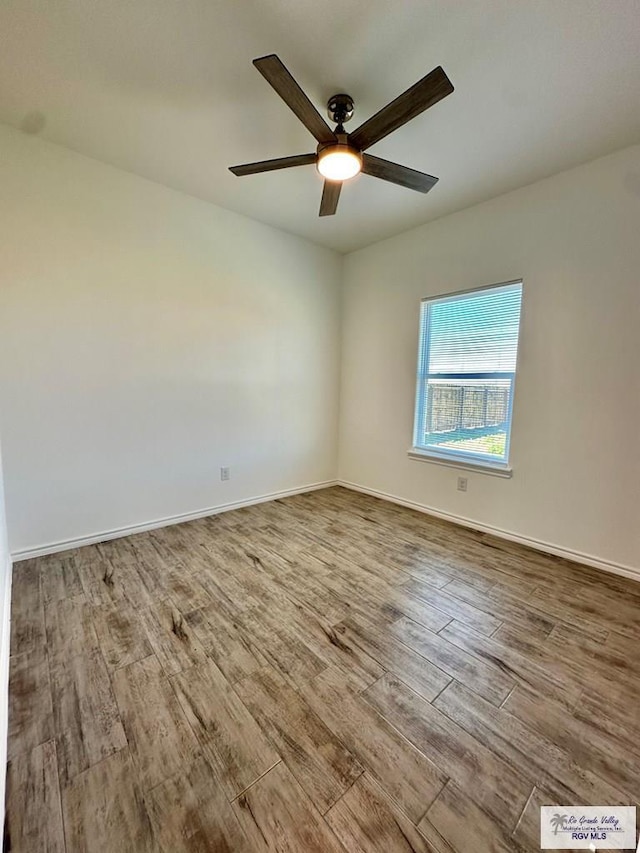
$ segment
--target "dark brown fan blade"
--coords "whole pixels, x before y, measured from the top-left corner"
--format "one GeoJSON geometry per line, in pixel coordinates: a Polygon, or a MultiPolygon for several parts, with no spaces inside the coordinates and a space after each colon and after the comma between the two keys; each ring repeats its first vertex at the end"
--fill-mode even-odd
{"type": "Polygon", "coordinates": [[[255,59],[253,63],[259,71],[317,140],[322,143],[333,142],[337,141],[334,134],[285,66],[276,55],[274,54],[255,59]]]}
{"type": "Polygon", "coordinates": [[[311,153],[281,158],[274,159],[236,166],[228,168],[237,176],[241,176],[298,166],[312,164],[316,162],[317,156],[315,153],[311,153]]]}
{"type": "Polygon", "coordinates": [[[319,213],[321,217],[335,214],[337,209],[339,197],[341,192],[342,182],[325,180],[319,213]]]}
{"type": "Polygon", "coordinates": [[[428,192],[437,182],[438,178],[365,153],[363,157],[363,173],[424,193],[428,192]]]}
{"type": "Polygon", "coordinates": [[[361,125],[350,137],[350,143],[362,151],[368,148],[418,115],[454,91],[454,87],[442,68],[439,66],[361,125]]]}

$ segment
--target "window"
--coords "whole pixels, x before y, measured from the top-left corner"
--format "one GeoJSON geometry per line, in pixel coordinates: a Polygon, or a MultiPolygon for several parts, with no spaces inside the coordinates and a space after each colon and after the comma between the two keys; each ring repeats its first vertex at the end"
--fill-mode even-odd
{"type": "Polygon", "coordinates": [[[506,471],[508,464],[511,421],[522,293],[522,281],[457,294],[425,299],[421,307],[417,386],[413,455],[453,463],[469,464],[506,471]]]}

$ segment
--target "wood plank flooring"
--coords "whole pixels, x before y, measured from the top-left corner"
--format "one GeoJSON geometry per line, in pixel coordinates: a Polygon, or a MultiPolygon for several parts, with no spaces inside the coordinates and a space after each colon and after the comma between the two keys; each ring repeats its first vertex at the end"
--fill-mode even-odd
{"type": "Polygon", "coordinates": [[[639,804],[640,796],[640,585],[336,487],[14,565],[6,847],[16,853],[119,853],[144,851],[206,853],[284,851],[291,853],[530,853],[537,850],[540,804],[639,804]]]}

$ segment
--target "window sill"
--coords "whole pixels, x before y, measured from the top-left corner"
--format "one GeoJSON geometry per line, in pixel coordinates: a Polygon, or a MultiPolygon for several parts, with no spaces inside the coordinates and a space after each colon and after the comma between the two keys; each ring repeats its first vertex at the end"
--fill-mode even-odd
{"type": "Polygon", "coordinates": [[[473,462],[462,459],[458,460],[444,455],[440,455],[435,452],[415,448],[411,448],[407,453],[410,458],[415,460],[454,468],[467,470],[498,477],[505,478],[511,478],[513,471],[508,465],[499,463],[483,462],[479,461],[473,462]]]}

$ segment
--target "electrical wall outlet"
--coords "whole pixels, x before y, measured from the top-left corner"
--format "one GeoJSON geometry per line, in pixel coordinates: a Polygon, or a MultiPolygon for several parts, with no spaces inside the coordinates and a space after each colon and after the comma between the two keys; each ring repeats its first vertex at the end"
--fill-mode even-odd
{"type": "Polygon", "coordinates": [[[460,491],[466,492],[467,490],[467,478],[465,477],[458,477],[457,480],[457,489],[460,491]]]}
{"type": "Polygon", "coordinates": [[[220,478],[222,481],[226,481],[230,479],[230,468],[228,467],[221,467],[220,470],[220,478]]]}

